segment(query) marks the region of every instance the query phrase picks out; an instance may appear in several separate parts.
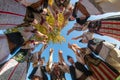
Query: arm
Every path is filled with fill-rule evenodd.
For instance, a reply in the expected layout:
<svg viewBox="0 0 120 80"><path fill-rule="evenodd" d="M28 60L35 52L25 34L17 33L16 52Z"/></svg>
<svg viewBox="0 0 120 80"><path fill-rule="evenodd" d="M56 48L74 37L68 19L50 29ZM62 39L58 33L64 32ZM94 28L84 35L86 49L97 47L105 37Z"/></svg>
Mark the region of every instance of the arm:
<svg viewBox="0 0 120 80"><path fill-rule="evenodd" d="M46 66L46 69L49 73L51 70L53 59L53 49L50 49L50 53L49 51L50 54L49 59Z"/></svg>
<svg viewBox="0 0 120 80"><path fill-rule="evenodd" d="M69 66L66 64L62 55L62 51L60 49L59 54L59 64L60 62L59 67L65 72L69 72Z"/></svg>
<svg viewBox="0 0 120 80"><path fill-rule="evenodd" d="M72 40L76 40L83 37L82 35L74 38L72 38Z"/></svg>
<svg viewBox="0 0 120 80"><path fill-rule="evenodd" d="M68 43L68 47L72 50L73 50L73 51L76 56L77 61L83 64L85 64L84 61L84 60L83 56L79 53L77 47L76 49L77 45L75 44L71 45L72 44ZM75 46L76 45L76 48ZM80 49L81 49L81 48L80 47Z"/></svg>
<svg viewBox="0 0 120 80"><path fill-rule="evenodd" d="M44 44L38 53L38 58L40 58L42 53L43 53L43 51L47 48L47 44Z"/></svg>
<svg viewBox="0 0 120 80"><path fill-rule="evenodd" d="M35 35L36 33L36 36L45 38L46 40L48 37L48 36L38 31L36 31Z"/></svg>

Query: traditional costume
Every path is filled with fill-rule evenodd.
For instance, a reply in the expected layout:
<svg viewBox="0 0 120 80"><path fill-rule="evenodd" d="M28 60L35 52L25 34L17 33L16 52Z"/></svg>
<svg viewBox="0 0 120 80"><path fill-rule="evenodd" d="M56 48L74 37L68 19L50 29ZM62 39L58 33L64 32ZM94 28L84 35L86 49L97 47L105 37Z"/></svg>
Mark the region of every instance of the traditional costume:
<svg viewBox="0 0 120 80"><path fill-rule="evenodd" d="M80 3L80 2L76 2L74 7L72 16L76 18L76 22L80 24L81 25L85 24L86 23L88 18L89 18L90 15L86 8L84 7L85 6ZM84 18L84 19L81 18L85 17Z"/></svg>
<svg viewBox="0 0 120 80"><path fill-rule="evenodd" d="M70 74L72 78L72 80L89 80L89 76L93 75L92 74L91 71L90 71L80 62L78 56L77 59L78 61L73 64L70 66L69 65ZM72 57L68 56L67 59L68 57L68 59Z"/></svg>
<svg viewBox="0 0 120 80"><path fill-rule="evenodd" d="M28 6L27 7L26 14L24 19L24 23L21 24L17 26L20 26L18 27L25 26L29 26L36 18L37 22L38 23L42 25L43 25L46 20L46 13L45 15L41 13L45 11L43 10L48 7L48 0L39 0L25 1L23 0L20 2L24 4ZM25 2L27 3L24 3ZM36 23L35 22L35 24L36 24Z"/></svg>
<svg viewBox="0 0 120 80"><path fill-rule="evenodd" d="M120 28L119 29L120 25L120 17L114 17L116 18L112 17L114 18L108 18L100 20L90 22L88 26L88 28L93 28L95 33L102 35L110 36L111 37L116 39L120 41L120 32L119 34Z"/></svg>
<svg viewBox="0 0 120 80"><path fill-rule="evenodd" d="M86 48L86 49L83 49L87 51L86 53L79 53L85 56L84 57L85 63L88 67L94 74L93 74L96 79L99 80L110 80L108 79L112 80L116 79L119 75L120 73L115 69L111 66L103 61L99 58L98 58L91 53L90 54L89 50L86 50L90 48Z"/></svg>
<svg viewBox="0 0 120 80"><path fill-rule="evenodd" d="M23 28L20 32L16 32L5 34L1 34L0 38L0 42L2 46L1 46L0 50L2 53L0 55L1 55L0 60L0 64L3 64L7 59L9 55L9 54L13 54L15 51L17 49L22 46L25 46L23 45L25 42L26 41L30 40L30 39L34 34L36 31L37 30L32 27L27 27L26 30L24 26L24 30ZM7 50L4 50L5 49Z"/></svg>
<svg viewBox="0 0 120 80"><path fill-rule="evenodd" d="M120 72L120 50L116 48L115 47L114 45L108 42L101 40L103 41L98 40L97 42L94 38L93 40L90 40L88 44L88 47L96 54L103 58L104 61L108 63L112 66L117 70Z"/></svg>
<svg viewBox="0 0 120 80"><path fill-rule="evenodd" d="M30 50L25 49L21 49L15 56L13 59L11 59L7 62L5 64L0 70L0 80L26 80L27 72L29 67L28 63L29 65L28 61L29 61L28 55L30 57L29 53L27 52Z"/></svg>

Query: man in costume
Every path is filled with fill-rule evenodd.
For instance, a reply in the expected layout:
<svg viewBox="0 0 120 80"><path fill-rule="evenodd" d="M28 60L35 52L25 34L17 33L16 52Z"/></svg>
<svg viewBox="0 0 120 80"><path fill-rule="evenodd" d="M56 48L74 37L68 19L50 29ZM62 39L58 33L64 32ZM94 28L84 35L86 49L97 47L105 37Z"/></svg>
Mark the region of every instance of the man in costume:
<svg viewBox="0 0 120 80"><path fill-rule="evenodd" d="M74 62L73 58L71 56L67 56L68 61L71 63L71 66L69 66L70 74L72 78L72 80L87 80L92 76L92 72L90 71L84 66L85 64L82 59L79 59L79 58L76 54L77 62ZM71 48L70 44L68 47Z"/></svg>

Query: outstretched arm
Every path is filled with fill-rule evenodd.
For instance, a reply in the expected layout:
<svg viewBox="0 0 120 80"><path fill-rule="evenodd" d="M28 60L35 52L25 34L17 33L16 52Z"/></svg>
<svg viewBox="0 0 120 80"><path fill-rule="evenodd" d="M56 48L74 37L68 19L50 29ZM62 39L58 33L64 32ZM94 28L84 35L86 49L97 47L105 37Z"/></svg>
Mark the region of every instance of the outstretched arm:
<svg viewBox="0 0 120 80"><path fill-rule="evenodd" d="M68 47L73 50L73 51L76 56L77 61L83 64L85 64L83 55L79 53L77 47L76 49L75 44L72 44L68 43ZM80 49L81 49L81 48L80 47Z"/></svg>
<svg viewBox="0 0 120 80"><path fill-rule="evenodd" d="M63 53L60 49L59 51L59 62L60 64L59 65L61 69L65 72L69 72L69 66L65 63L62 53Z"/></svg>
<svg viewBox="0 0 120 80"><path fill-rule="evenodd" d="M64 59L62 55L62 53L63 53L60 49L58 53L59 53L59 61L60 63L64 62Z"/></svg>
<svg viewBox="0 0 120 80"><path fill-rule="evenodd" d="M83 37L82 35L80 36L79 36L72 38L72 40L76 40Z"/></svg>
<svg viewBox="0 0 120 80"><path fill-rule="evenodd" d="M38 58L40 58L42 53L43 53L43 51L47 48L47 44L44 44L38 53Z"/></svg>
<svg viewBox="0 0 120 80"><path fill-rule="evenodd" d="M55 51L51 48L49 53L50 53L49 59L46 66L46 70L49 72L51 70L53 59L53 51Z"/></svg>

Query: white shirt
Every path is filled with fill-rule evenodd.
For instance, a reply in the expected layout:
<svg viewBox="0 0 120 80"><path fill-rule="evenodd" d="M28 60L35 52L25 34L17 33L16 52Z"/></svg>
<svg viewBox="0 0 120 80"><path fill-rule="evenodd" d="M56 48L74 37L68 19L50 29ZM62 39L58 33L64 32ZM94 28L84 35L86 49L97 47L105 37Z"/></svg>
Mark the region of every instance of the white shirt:
<svg viewBox="0 0 120 80"><path fill-rule="evenodd" d="M35 34L30 31L34 30L34 27L30 26L31 27L23 27L22 31L21 29L20 32L26 42L28 40ZM27 30L29 31L26 31Z"/></svg>
<svg viewBox="0 0 120 80"><path fill-rule="evenodd" d="M82 36L83 36L82 39L83 44L84 43L88 43L88 41L93 39L94 36L92 35L95 34L88 31L86 32L84 32Z"/></svg>
<svg viewBox="0 0 120 80"><path fill-rule="evenodd" d="M42 77L42 73L40 68L40 66L41 68L40 63L38 63L38 68L35 74L33 75L37 76Z"/></svg>
<svg viewBox="0 0 120 80"><path fill-rule="evenodd" d="M79 10L77 10L77 15L76 13L77 17L78 18L85 17L84 13L83 15L82 12Z"/></svg>
<svg viewBox="0 0 120 80"><path fill-rule="evenodd" d="M76 68L75 69L76 77L77 79L80 78L83 73Z"/></svg>
<svg viewBox="0 0 120 80"><path fill-rule="evenodd" d="M8 57L10 52L9 47L8 40L7 42L7 37L5 38L0 39L0 64L4 63ZM0 35L1 37L2 35L2 34ZM5 34L3 34L3 35L4 35Z"/></svg>
<svg viewBox="0 0 120 80"><path fill-rule="evenodd" d="M109 54L111 52L109 51L115 48L115 46L114 45L108 42L103 42L103 45L101 50L100 51L99 55L105 60Z"/></svg>

